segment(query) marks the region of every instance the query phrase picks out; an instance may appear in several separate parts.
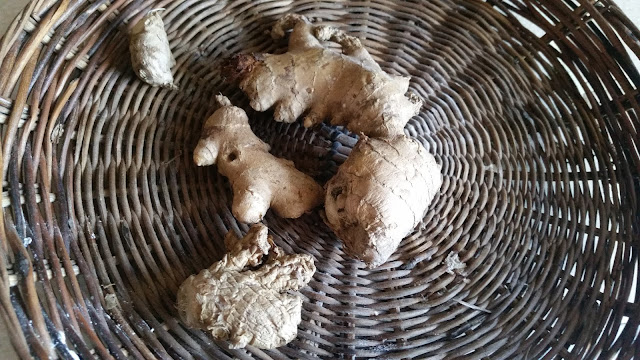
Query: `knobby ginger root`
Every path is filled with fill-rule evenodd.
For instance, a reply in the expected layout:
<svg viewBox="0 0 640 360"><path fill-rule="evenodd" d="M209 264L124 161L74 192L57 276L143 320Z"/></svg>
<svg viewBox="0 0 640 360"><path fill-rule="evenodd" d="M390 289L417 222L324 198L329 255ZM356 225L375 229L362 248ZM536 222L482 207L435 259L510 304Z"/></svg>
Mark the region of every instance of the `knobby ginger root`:
<svg viewBox="0 0 640 360"><path fill-rule="evenodd" d="M261 224L254 224L244 238L239 239L230 231L225 238L225 244L229 252L218 262L196 275L190 276L180 287L177 297L177 306L181 318L187 326L210 331L214 338L228 341L230 348L241 348L250 345L263 349L272 349L286 344L297 337L297 327L301 320L302 298L286 292L299 290L310 281L316 269L312 256L304 254L286 255L281 248L274 245L265 226Z"/></svg>
<svg viewBox="0 0 640 360"><path fill-rule="evenodd" d="M137 76L145 82L153 86L159 86L173 88L177 88L173 83L174 79L172 74L171 69L176 63L171 51L163 22L159 14L159 10L150 11L150 12L134 26L131 32L130 43L130 49L132 65Z"/></svg>
<svg viewBox="0 0 640 360"><path fill-rule="evenodd" d="M361 137L348 158L339 168L337 174L326 184L325 210L327 223L345 245L345 252L364 261L368 267L375 267L385 262L396 249L403 238L408 235L423 218L429 205L442 184L441 168L430 153L415 140L402 135L391 138L380 139Z"/></svg>
<svg viewBox="0 0 640 360"><path fill-rule="evenodd" d="M332 125L343 125L353 132L358 132L377 137L402 134L404 127L410 118L418 113L422 102L414 95L405 96L409 86L409 78L385 73L357 39L331 27L311 25L303 15L288 14L278 21L272 29L272 37L277 38L285 36L285 31L293 28L290 38L288 52L283 54L237 55L228 61L226 76L240 79L239 86L249 97L251 107L258 111L265 111L275 105L274 118L278 121L291 123L305 113L304 126L309 127L328 119ZM326 48L319 41L332 40L342 46L342 54Z"/></svg>
<svg viewBox="0 0 640 360"><path fill-rule="evenodd" d="M241 109L232 105L226 97L220 95L215 98L221 106L205 123L202 136L194 152L194 161L199 166L217 164L219 172L228 178L233 189L233 197L232 212L239 221L246 223L255 223L261 220L270 207L279 215L286 218L297 218L322 203L324 193L322 188L310 177L297 170L291 161L278 158L269 153L270 147L256 136L251 130L246 113Z"/></svg>

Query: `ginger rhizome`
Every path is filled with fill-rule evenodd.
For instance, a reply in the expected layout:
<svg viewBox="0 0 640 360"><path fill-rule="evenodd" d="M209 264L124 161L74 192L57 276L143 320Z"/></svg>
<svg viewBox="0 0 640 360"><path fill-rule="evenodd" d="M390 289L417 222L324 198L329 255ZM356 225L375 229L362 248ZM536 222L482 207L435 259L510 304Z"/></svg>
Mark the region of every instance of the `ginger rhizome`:
<svg viewBox="0 0 640 360"><path fill-rule="evenodd" d="M137 76L145 82L153 86L159 86L171 88L177 88L173 83L174 79L172 74L171 69L176 63L171 51L163 22L159 14L161 9L150 12L134 26L131 32L129 49L130 49L132 65Z"/></svg>
<svg viewBox="0 0 640 360"><path fill-rule="evenodd" d="M177 306L181 318L187 326L206 330L210 332L215 339L228 341L230 348L241 348L250 345L263 349L272 349L286 344L297 337L297 327L301 320L302 298L289 292L299 290L310 281L316 269L312 256L304 254L285 255L281 248L274 245L266 227L261 224L254 224L244 238L238 239L231 231L226 235L225 242L228 252L222 259L198 274L190 276L180 287L177 297Z"/></svg>
<svg viewBox="0 0 640 360"><path fill-rule="evenodd" d="M326 184L325 211L327 224L344 243L345 252L365 262L368 267L375 267L385 262L396 249L403 238L408 235L423 218L431 202L442 184L441 168L430 153L417 140L402 135L390 138L377 139L362 136L347 159L339 168L337 174Z"/></svg>
<svg viewBox="0 0 640 360"><path fill-rule="evenodd" d="M236 55L227 62L225 75L239 80L239 85L249 98L251 107L260 112L275 106L274 117L277 121L291 123L305 113L304 126L309 127L328 119L332 125L343 125L353 132L358 132L377 137L403 134L404 127L410 118L418 113L422 102L414 95L405 96L409 86L409 77L397 76L384 72L357 38L350 36L339 30L328 26L314 26L302 15L288 14L278 21L272 29L272 37L284 37L287 30L292 29L287 53L281 54ZM320 41L334 41L342 46L342 54L324 47Z"/></svg>
<svg viewBox="0 0 640 360"><path fill-rule="evenodd" d="M309 176L297 170L291 161L275 157L269 153L270 147L252 132L245 111L232 105L226 97L220 95L215 98L222 107L209 117L204 125L201 138L194 152L194 161L199 166L217 164L218 171L229 179L233 192L232 214L242 223L255 223L260 221L270 207L280 216L286 218L297 218L321 204L323 200L323 189Z"/></svg>

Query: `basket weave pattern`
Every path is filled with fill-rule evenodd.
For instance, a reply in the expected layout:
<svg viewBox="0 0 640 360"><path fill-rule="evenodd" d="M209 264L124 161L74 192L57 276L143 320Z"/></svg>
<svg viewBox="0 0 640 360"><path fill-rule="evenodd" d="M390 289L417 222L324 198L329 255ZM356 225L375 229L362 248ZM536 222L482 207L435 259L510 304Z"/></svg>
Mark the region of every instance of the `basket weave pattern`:
<svg viewBox="0 0 640 360"><path fill-rule="evenodd" d="M300 1L237 0L107 1L34 0L14 22L0 44L0 119L3 180L0 261L0 310L20 357L131 358L240 359L330 358L445 359L632 358L639 346L640 290L635 286L640 246L640 75L631 60L640 57L640 33L611 1L564 0ZM248 110L247 99L219 73L219 59L240 52L285 52L286 41L273 41L265 32L278 17L289 12L300 13L357 35L387 72L412 76L411 90L426 100L423 109L406 127L441 163L445 183L419 228L405 240L387 263L372 271L347 256L318 213L287 221L269 213L265 219L279 247L315 256L318 272L302 292L305 302L297 340L277 350L229 350L203 332L184 328L176 318L175 293L182 280L222 257L226 231L245 232L248 226L236 222L230 211L231 194L228 183L214 168L197 168L190 159L203 122L216 109L212 97L221 92ZM272 122L270 113L249 113L256 134L272 145L272 153L294 160L299 168L323 180L329 179L357 141L353 134L328 126L306 129L299 125ZM127 32L149 9L160 8L177 64L174 69L178 91L148 87L136 78L130 66ZM465 268L452 270L446 259L457 255Z"/></svg>

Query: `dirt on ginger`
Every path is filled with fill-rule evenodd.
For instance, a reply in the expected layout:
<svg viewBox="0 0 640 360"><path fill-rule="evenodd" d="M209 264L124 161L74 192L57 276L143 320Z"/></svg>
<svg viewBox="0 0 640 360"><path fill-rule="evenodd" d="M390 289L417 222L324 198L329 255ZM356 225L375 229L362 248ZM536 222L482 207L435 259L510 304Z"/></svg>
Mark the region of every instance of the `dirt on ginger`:
<svg viewBox="0 0 640 360"><path fill-rule="evenodd" d="M270 147L252 132L245 111L232 105L226 97L220 95L215 98L221 106L205 123L202 132L202 136L194 152L194 161L199 166L203 166L217 164L218 171L229 179L233 192L232 214L242 223L255 223L261 221L269 208L273 208L276 214L285 218L297 218L321 204L323 200L324 189L309 176L297 170L291 161L275 157L269 153Z"/></svg>
<svg viewBox="0 0 640 360"><path fill-rule="evenodd" d="M369 268L377 267L386 261L397 248L403 238L410 234L418 223L422 220L431 202L442 184L441 168L430 153L417 141L401 134L401 136L380 139L361 137L348 158L339 168L337 174L326 184L325 211L327 223L344 244L345 252L364 261Z"/></svg>
<svg viewBox="0 0 640 360"><path fill-rule="evenodd" d="M250 345L262 349L270 349L285 345L297 337L297 327L301 320L302 298L288 292L300 290L310 281L316 269L312 256L304 254L285 255L281 248L274 245L266 227L261 224L254 224L245 237L239 239L230 231L225 238L225 244L229 252L220 260L198 274L190 276L180 287L177 297L177 306L182 320L187 326L207 330L218 340L227 340L230 348L242 348Z"/></svg>
<svg viewBox="0 0 640 360"><path fill-rule="evenodd" d="M158 9L151 11L133 27L130 37L130 42L129 47L131 55L131 59L134 71L139 78L150 85L176 89L171 69L176 63L171 51L162 19L159 14L162 9Z"/></svg>
<svg viewBox="0 0 640 360"><path fill-rule="evenodd" d="M414 94L405 95L409 86L410 78L386 73L379 66L357 38L347 35L343 31L327 26L314 26L303 16L289 13L279 20L272 29L272 37L277 38L284 37L287 30L293 29L289 41L289 47L286 53L277 55L271 54L237 55L229 59L225 67L225 77L239 80L239 87L249 96L251 108L263 112L275 105L274 117L277 121L291 123L305 113L304 126L309 127L329 119L332 125L344 125L351 131L375 137L379 137L403 134L404 127L410 118L418 113L422 103ZM327 48L320 41L333 41L342 46L342 54Z"/></svg>

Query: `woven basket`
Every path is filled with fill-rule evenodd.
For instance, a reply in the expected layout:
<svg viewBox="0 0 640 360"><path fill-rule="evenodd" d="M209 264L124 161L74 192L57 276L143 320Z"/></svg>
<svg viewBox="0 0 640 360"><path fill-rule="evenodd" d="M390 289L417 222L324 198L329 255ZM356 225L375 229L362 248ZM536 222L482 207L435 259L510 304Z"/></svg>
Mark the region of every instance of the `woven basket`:
<svg viewBox="0 0 640 360"><path fill-rule="evenodd" d="M216 1L36 0L12 23L0 46L0 116L3 181L0 262L0 304L12 343L20 357L187 359L383 358L392 359L630 359L639 351L640 289L636 287L640 246L640 75L633 63L640 55L640 32L611 1L571 0L277 1L259 0ZM445 181L421 226L404 241L389 262L371 271L347 256L318 213L287 221L269 213L264 221L285 251L313 254L319 271L302 293L305 301L297 340L277 350L228 350L205 333L185 328L176 317L175 292L183 280L223 256L223 234L248 230L231 216L229 184L213 167L197 168L190 158L204 120L215 110L214 94L223 93L248 110L246 98L219 73L219 59L239 52L284 52L287 41L273 41L266 32L278 17L292 11L338 26L359 37L387 72L412 76L411 90L426 100L422 111L405 128L441 162ZM250 113L255 132L272 146L275 154L294 160L299 168L323 181L330 177L349 153L356 137L340 129L324 126L310 129L273 122L269 113ZM149 10L160 6L176 61L174 72L180 91L152 88L139 81L131 70L127 32ZM466 267L452 271L446 260L457 255Z"/></svg>

